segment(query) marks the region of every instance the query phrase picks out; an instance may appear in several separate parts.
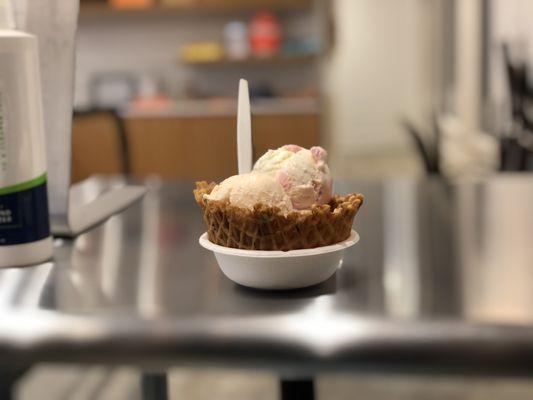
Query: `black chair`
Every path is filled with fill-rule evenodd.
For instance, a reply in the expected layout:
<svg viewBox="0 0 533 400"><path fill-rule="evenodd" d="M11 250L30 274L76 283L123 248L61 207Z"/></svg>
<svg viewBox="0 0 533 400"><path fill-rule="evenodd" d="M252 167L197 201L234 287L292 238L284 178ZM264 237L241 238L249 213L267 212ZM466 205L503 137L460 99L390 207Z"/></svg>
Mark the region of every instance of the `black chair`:
<svg viewBox="0 0 533 400"><path fill-rule="evenodd" d="M405 130L411 138L417 152L421 159L427 174L440 174L440 168L439 164L440 160L439 147L440 132L436 120L436 117L433 118L433 135L422 135L421 133L413 123L407 119L403 119L401 123Z"/></svg>
<svg viewBox="0 0 533 400"><path fill-rule="evenodd" d="M513 123L511 132L501 139L501 171L533 171L533 121L528 113L528 108L533 108L533 89L529 83L528 74L528 64L524 61L513 62L511 59L509 45L503 44L503 55L507 76L511 101L511 114Z"/></svg>

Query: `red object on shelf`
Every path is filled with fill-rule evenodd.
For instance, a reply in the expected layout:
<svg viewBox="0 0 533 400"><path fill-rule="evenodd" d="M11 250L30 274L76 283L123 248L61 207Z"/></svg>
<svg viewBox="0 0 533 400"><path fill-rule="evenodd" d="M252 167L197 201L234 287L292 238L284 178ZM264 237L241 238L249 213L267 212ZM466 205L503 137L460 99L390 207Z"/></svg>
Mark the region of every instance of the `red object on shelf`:
<svg viewBox="0 0 533 400"><path fill-rule="evenodd" d="M253 55L260 57L267 57L276 55L279 53L281 46L281 27L277 17L274 13L263 11L265 12L260 12L253 16L250 25L250 44Z"/></svg>
<svg viewBox="0 0 533 400"><path fill-rule="evenodd" d="M148 8L154 6L154 0L110 0L109 4L112 8L121 9L143 9Z"/></svg>

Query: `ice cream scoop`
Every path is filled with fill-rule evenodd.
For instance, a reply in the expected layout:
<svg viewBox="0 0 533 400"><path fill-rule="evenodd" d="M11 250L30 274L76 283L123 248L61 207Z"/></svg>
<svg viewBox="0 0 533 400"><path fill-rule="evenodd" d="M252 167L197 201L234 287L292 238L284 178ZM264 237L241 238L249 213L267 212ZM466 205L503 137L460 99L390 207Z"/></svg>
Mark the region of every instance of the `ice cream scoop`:
<svg viewBox="0 0 533 400"><path fill-rule="evenodd" d="M252 209L257 204L261 204L268 205L279 208L282 213L287 213L294 210L290 199L281 185L273 175L259 172L252 172L246 174L236 175L228 178L215 187L210 194L204 197L208 200L224 200L235 206Z"/></svg>
<svg viewBox="0 0 533 400"><path fill-rule="evenodd" d="M239 207L250 208L257 204L262 204L277 207L285 214L294 210L304 210L309 209L315 204L326 204L331 200L332 192L332 181L329 169L326 163L328 153L323 148L318 146L306 149L296 145L286 145L275 150L268 150L256 163L252 172L233 176L225 180L215 187L211 193L205 197L209 200L226 200L231 204Z"/></svg>
<svg viewBox="0 0 533 400"><path fill-rule="evenodd" d="M252 171L269 174L277 180L290 198L293 208L297 210L309 209L314 204L325 204L331 200L332 192L332 181L329 169L326 163L327 159L327 152L322 147L316 146L308 150L297 145L286 145L275 150L270 150L257 160Z"/></svg>

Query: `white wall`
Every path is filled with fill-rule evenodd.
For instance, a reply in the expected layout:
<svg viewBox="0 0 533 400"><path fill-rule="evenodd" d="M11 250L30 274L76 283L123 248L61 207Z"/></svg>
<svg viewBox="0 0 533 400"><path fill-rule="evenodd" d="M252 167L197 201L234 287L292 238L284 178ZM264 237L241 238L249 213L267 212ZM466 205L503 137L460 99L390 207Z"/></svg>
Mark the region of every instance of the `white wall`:
<svg viewBox="0 0 533 400"><path fill-rule="evenodd" d="M482 57L482 5L481 0L458 0L455 7L455 88L455 113L466 127L472 132L481 127L482 93L481 85Z"/></svg>
<svg viewBox="0 0 533 400"><path fill-rule="evenodd" d="M328 99L329 119L329 130L334 133L332 145L338 154L398 152L410 152L411 145L398 122L404 115L420 122L428 117L435 106L439 64L433 0L333 0L336 29L336 44L329 59L324 67L324 90Z"/></svg>

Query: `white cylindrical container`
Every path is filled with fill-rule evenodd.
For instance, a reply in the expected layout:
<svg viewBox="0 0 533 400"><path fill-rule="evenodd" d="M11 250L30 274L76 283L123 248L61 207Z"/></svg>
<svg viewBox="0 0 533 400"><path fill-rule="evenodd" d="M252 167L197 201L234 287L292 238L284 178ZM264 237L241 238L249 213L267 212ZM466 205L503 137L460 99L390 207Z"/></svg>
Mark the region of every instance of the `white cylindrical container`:
<svg viewBox="0 0 533 400"><path fill-rule="evenodd" d="M13 30L14 26L9 1L0 0L0 267L13 267L43 262L52 257L52 243L50 232L46 182L46 160L44 142L42 101L39 70L37 40L34 36Z"/></svg>

